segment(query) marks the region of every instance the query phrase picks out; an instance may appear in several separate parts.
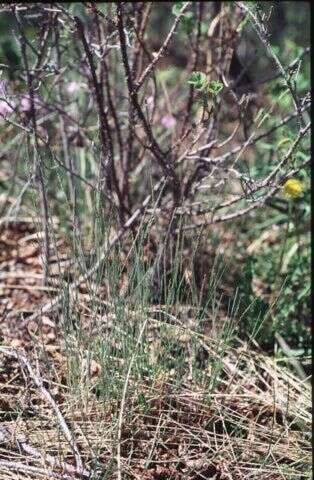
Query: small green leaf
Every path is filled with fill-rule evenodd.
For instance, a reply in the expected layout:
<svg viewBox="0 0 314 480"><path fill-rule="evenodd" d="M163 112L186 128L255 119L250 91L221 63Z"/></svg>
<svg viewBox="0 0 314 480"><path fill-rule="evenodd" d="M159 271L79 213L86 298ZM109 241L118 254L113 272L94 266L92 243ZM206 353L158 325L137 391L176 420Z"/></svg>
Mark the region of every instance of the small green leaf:
<svg viewBox="0 0 314 480"><path fill-rule="evenodd" d="M212 95L213 96L217 96L220 91L222 90L223 86L223 85L221 82L217 81L212 81L208 86L208 93Z"/></svg>
<svg viewBox="0 0 314 480"><path fill-rule="evenodd" d="M200 91L202 91L206 88L208 84L207 79L205 73L201 72L192 72L191 76L188 82L190 84L194 86L194 88Z"/></svg>

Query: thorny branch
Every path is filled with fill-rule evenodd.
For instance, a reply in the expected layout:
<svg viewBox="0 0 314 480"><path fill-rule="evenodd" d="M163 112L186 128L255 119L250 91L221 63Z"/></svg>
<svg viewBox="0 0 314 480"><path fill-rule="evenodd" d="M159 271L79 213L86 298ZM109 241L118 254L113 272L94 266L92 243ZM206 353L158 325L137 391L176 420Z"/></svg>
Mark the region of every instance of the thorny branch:
<svg viewBox="0 0 314 480"><path fill-rule="evenodd" d="M265 19L260 16L257 10L242 2L219 5L215 2L185 2L175 15L169 5L162 6L169 20L169 26L157 39L152 35L155 10L154 2L111 2L103 9L94 4L83 4L84 15L73 15L67 5L25 5L15 4L5 7L17 20L23 64L16 74L17 82L24 80L24 92L0 91L0 120L9 132L18 132L22 143L30 136L34 137L36 178L41 200L41 215L45 230L45 263L48 269L49 249L49 220L48 201L58 203L53 190L56 172L67 179L65 189L71 200L70 209L79 209L79 194L91 192L93 200L100 197L104 216L109 216L113 207L118 213L118 225L114 226L115 235L108 241L104 239L101 256L82 277L70 283L69 287L75 290L100 267L108 252L130 228L133 232L143 217L156 211L166 233L173 219L181 218L186 229L237 219L254 212L280 191L283 182L308 165L307 141L311 126L309 122L310 92L298 93L293 74L300 70L310 50L306 47L286 67L274 52ZM268 73L263 71L262 80L249 78L248 73L252 58L233 75L228 65L236 58L236 44L242 38L238 26L246 14L257 34L256 41L272 59ZM288 127L294 134L284 154L274 150L263 175L255 176L256 157L262 142L276 143ZM212 87L210 75L223 87L217 95L208 94L189 83L192 72L202 72ZM24 31L24 17L35 8L42 22L37 41L29 41ZM269 88L280 77L293 104L284 108ZM37 319L45 312L58 307L63 298L61 293L26 320ZM302 151L302 160L294 161L297 151ZM178 229L174 228L169 234L178 236ZM79 229L83 229L85 220L81 218ZM193 16L192 27L186 21ZM10 71L10 65L4 65L5 71ZM154 197L158 191L158 205ZM169 70L173 76L168 80Z"/></svg>
<svg viewBox="0 0 314 480"><path fill-rule="evenodd" d="M49 215L48 202L43 171L43 159L39 143L35 103L34 96L35 98L33 79L34 81L34 73L30 70L27 55L26 46L30 45L26 37L16 8L13 5L12 10L16 19L19 31L21 52L25 68L30 102L30 115L32 123L34 143L34 177L37 184L40 195L40 204L43 228L44 230L44 238L43 273L43 284L46 285L49 273L50 242L49 233ZM38 59L40 58L38 54Z"/></svg>

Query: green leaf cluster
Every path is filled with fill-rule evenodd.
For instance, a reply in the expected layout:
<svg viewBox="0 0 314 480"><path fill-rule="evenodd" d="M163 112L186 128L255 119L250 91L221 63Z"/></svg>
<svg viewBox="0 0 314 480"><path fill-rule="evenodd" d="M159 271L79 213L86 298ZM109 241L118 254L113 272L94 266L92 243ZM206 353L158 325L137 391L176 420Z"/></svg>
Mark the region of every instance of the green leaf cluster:
<svg viewBox="0 0 314 480"><path fill-rule="evenodd" d="M223 88L223 84L221 82L213 80L214 81L209 82L207 78L205 73L197 71L192 73L190 78L188 82L191 85L197 90L207 95L212 97L216 97L222 89Z"/></svg>

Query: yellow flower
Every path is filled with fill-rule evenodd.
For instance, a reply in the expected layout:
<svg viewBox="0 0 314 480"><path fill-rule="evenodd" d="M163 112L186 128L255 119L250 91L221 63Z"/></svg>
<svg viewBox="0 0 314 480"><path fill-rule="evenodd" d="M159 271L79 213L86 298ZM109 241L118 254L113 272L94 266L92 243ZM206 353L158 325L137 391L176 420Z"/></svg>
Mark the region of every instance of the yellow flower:
<svg viewBox="0 0 314 480"><path fill-rule="evenodd" d="M303 192L303 188L302 184L299 180L291 178L292 179L287 180L283 186L283 192L286 197L292 199L297 198L302 195Z"/></svg>

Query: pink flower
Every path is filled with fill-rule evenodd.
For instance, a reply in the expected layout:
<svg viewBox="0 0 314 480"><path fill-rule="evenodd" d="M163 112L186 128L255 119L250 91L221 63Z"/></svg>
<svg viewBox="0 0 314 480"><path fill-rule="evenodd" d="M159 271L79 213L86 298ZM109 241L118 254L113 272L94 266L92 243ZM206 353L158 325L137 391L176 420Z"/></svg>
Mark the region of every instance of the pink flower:
<svg viewBox="0 0 314 480"><path fill-rule="evenodd" d="M21 99L20 106L20 111L22 112L26 112L30 111L31 107L31 104L29 96L25 96Z"/></svg>
<svg viewBox="0 0 314 480"><path fill-rule="evenodd" d="M168 114L168 115L163 116L161 120L162 125L166 128L170 128L169 129L173 128L176 124L176 120L173 116Z"/></svg>
<svg viewBox="0 0 314 480"><path fill-rule="evenodd" d="M31 112L31 103L30 96L28 95L26 95L21 98L19 107L19 111L23 113L28 114ZM34 98L34 109L38 111L42 109L42 104L41 100L39 96L35 95Z"/></svg>
<svg viewBox="0 0 314 480"><path fill-rule="evenodd" d="M13 108L4 100L0 100L0 116L6 117L8 115L6 114L11 114L13 112Z"/></svg>
<svg viewBox="0 0 314 480"><path fill-rule="evenodd" d="M68 93L73 93L79 90L80 86L80 84L79 83L75 81L72 81L68 84L67 89Z"/></svg>

